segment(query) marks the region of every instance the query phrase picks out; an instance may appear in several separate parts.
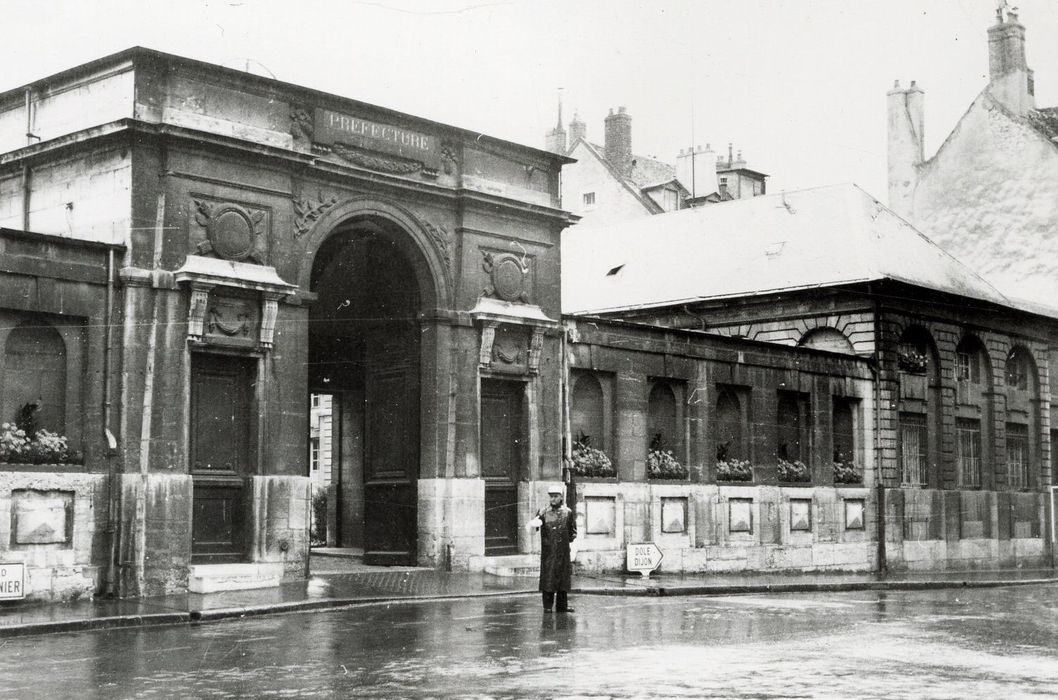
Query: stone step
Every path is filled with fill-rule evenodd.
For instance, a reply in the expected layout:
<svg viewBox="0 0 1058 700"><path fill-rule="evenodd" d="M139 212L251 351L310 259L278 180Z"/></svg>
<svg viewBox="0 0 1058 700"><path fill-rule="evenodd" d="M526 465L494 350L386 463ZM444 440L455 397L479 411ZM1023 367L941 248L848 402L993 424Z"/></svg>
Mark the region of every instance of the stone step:
<svg viewBox="0 0 1058 700"><path fill-rule="evenodd" d="M280 563L229 563L219 564L193 565L189 567L189 591L193 593L210 593L223 591L242 590L277 587L281 584L284 566Z"/></svg>
<svg viewBox="0 0 1058 700"><path fill-rule="evenodd" d="M503 577L538 577L540 572L539 564L540 560L540 554L527 554L523 555L514 555L485 557L484 566L484 571L490 574Z"/></svg>

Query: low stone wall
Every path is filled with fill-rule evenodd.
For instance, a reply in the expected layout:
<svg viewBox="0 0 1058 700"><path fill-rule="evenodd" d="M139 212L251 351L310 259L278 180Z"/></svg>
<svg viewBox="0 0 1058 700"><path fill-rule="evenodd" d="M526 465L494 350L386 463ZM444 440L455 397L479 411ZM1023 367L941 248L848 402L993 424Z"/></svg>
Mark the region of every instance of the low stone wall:
<svg viewBox="0 0 1058 700"><path fill-rule="evenodd" d="M624 571L626 544L653 542L665 553L659 572L802 571L868 571L877 568L877 528L873 490L861 488L757 486L726 486L664 482L600 482L577 483L579 547L578 561L582 571Z"/></svg>
<svg viewBox="0 0 1058 700"><path fill-rule="evenodd" d="M887 566L893 570L947 570L1050 567L1051 559L1048 537L1049 519L1046 494L1029 492L932 490L927 489L885 489L885 533Z"/></svg>
<svg viewBox="0 0 1058 700"><path fill-rule="evenodd" d="M106 559L107 491L106 474L48 471L48 466L28 467L18 470L0 471L0 561L7 563L23 562L26 566L26 598L53 601L91 597L102 584Z"/></svg>

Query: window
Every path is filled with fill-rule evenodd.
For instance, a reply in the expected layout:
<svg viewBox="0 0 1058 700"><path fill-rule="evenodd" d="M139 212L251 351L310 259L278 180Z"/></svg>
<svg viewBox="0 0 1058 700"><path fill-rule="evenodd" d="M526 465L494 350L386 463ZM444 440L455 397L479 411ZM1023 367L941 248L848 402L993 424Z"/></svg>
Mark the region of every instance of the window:
<svg viewBox="0 0 1058 700"><path fill-rule="evenodd" d="M320 466L320 440L317 436L310 439L310 465L312 471L317 471Z"/></svg>
<svg viewBox="0 0 1058 700"><path fill-rule="evenodd" d="M975 382L979 381L978 373L974 371L976 368L974 361L974 356L969 352L958 351L956 355L955 377L957 381L966 381Z"/></svg>
<svg viewBox="0 0 1058 700"><path fill-rule="evenodd" d="M3 412L0 422L20 422L31 420L35 428L66 434L66 346L58 331L45 320L26 321L12 330L6 340L2 389L3 397Z"/></svg>
<svg viewBox="0 0 1058 700"><path fill-rule="evenodd" d="M777 419L777 449L776 453L779 460L793 462L802 460L802 426L800 401L796 395L785 393L780 393L778 402Z"/></svg>
<svg viewBox="0 0 1058 700"><path fill-rule="evenodd" d="M899 454L901 469L901 480L904 485L925 486L926 482L928 455L928 437L926 416L922 414L901 413L899 419Z"/></svg>
<svg viewBox="0 0 1058 700"><path fill-rule="evenodd" d="M311 394L311 404L312 408L319 408L321 405L321 396L318 394Z"/></svg>
<svg viewBox="0 0 1058 700"><path fill-rule="evenodd" d="M1030 488L1029 459L1029 448L1028 425L1022 424L1008 423L1006 427L1006 456L1008 477L1011 488L1018 489Z"/></svg>
<svg viewBox="0 0 1058 700"><path fill-rule="evenodd" d="M648 403L648 436L650 441L649 450L673 451L678 454L680 443L678 428L677 406L674 392L667 382L655 382L651 390Z"/></svg>
<svg viewBox="0 0 1058 700"><path fill-rule="evenodd" d="M588 192L583 194L583 204L586 206L594 205L596 201L596 197L595 192Z"/></svg>
<svg viewBox="0 0 1058 700"><path fill-rule="evenodd" d="M956 426L957 437L956 446L956 461L958 473L958 481L960 486L970 488L979 488L981 484L981 430L979 421L971 419L958 418Z"/></svg>
<svg viewBox="0 0 1058 700"><path fill-rule="evenodd" d="M833 431L833 462L843 464L855 462L855 437L852 401L836 397L833 401L832 415Z"/></svg>
<svg viewBox="0 0 1058 700"><path fill-rule="evenodd" d="M1029 386L1029 362L1024 351L1018 348L1014 348L1007 357L1005 375L1006 379L1006 383L1009 388L1021 390L1028 390Z"/></svg>
<svg viewBox="0 0 1058 700"><path fill-rule="evenodd" d="M854 348L846 336L835 328L821 327L809 331L799 340L799 345L827 351L848 354L854 354Z"/></svg>
<svg viewBox="0 0 1058 700"><path fill-rule="evenodd" d="M717 429L716 440L716 457L718 461L745 460L748 456L745 449L743 434L743 418L742 409L739 398L733 390L722 389L717 402L716 425Z"/></svg>
<svg viewBox="0 0 1058 700"><path fill-rule="evenodd" d="M606 423L604 411L604 397L603 390L598 378L589 372L575 372L573 376L574 386L571 398L571 427L572 437L575 442L580 442L604 451L609 447L606 437Z"/></svg>

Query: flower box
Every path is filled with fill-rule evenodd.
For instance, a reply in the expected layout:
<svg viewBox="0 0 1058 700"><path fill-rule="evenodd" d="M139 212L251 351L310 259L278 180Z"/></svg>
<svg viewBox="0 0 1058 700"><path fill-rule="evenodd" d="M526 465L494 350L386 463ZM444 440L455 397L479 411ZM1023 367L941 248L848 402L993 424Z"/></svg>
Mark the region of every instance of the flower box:
<svg viewBox="0 0 1058 700"><path fill-rule="evenodd" d="M647 475L650 480L662 480L683 481L689 478L689 470L679 462L670 450L651 450L647 456Z"/></svg>
<svg viewBox="0 0 1058 700"><path fill-rule="evenodd" d="M576 477L586 477L605 478L616 477L616 471L607 455L602 450L592 447L584 442L576 442L572 450L572 462L570 466L570 474Z"/></svg>
<svg viewBox="0 0 1058 700"><path fill-rule="evenodd" d="M748 460L729 459L717 461L716 466L716 481L735 482L749 482L753 481L753 471Z"/></svg>
<svg viewBox="0 0 1058 700"><path fill-rule="evenodd" d="M781 483L809 483L811 480L811 471L804 463L798 460L790 461L780 459L778 462L778 478Z"/></svg>
<svg viewBox="0 0 1058 700"><path fill-rule="evenodd" d="M863 484L863 475L862 470L858 469L854 463L850 462L833 462L833 480L835 484Z"/></svg>

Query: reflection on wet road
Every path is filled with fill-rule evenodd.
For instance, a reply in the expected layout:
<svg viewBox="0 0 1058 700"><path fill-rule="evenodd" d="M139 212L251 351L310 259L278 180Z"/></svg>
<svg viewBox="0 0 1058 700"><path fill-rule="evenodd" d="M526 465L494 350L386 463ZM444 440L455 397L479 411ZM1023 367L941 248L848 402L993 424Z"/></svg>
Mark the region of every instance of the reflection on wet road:
<svg viewBox="0 0 1058 700"><path fill-rule="evenodd" d="M652 598L577 597L575 615L543 615L535 597L409 603L267 617L197 626L176 626L17 638L3 641L0 656L0 695L7 697L277 697L590 696L865 697L983 697L1053 695L1058 691L1058 585L940 591Z"/></svg>

